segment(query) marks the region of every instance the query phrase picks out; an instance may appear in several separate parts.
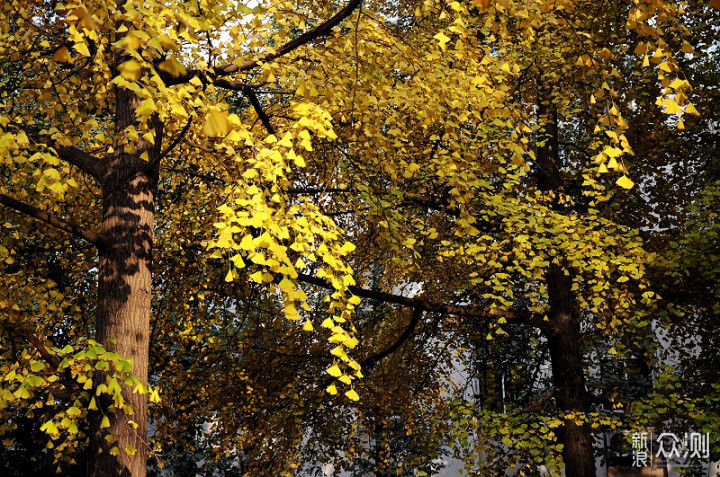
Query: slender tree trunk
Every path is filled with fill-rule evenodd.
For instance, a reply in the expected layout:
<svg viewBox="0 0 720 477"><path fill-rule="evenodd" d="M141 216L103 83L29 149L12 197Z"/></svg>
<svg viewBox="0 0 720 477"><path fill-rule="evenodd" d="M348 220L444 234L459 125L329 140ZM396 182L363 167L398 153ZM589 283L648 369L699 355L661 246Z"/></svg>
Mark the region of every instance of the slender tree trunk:
<svg viewBox="0 0 720 477"><path fill-rule="evenodd" d="M587 393L585 385L582 357L580 327L574 312L573 299L571 290L572 278L565 275L562 268L553 264L546 277L551 308L549 316L550 325L545 332L548 342L556 400L559 410L563 412L575 412L582 415L587 411ZM573 418L564 420L563 445L563 460L565 464L565 476L570 477L592 477L596 476L593 442L590 426L586 423L577 424Z"/></svg>
<svg viewBox="0 0 720 477"><path fill-rule="evenodd" d="M546 283L550 308L548 316L550 325L544 330L548 343L551 362L556 401L560 412L572 412L585 413L587 409L587 393L585 385L579 321L572 286L572 278L559 263L552 263L546 275ZM545 124L544 129L539 136L542 145L538 148L537 159L537 172L538 186L539 190L558 193L563 186L563 179L560 173L558 122L557 109L551 100L550 91L539 86L538 113L540 121ZM596 475L593 442L591 430L588 424L576 424L575 419L565 419L563 437L563 458L566 477L592 477ZM560 206L556 195L552 207L559 211Z"/></svg>
<svg viewBox="0 0 720 477"><path fill-rule="evenodd" d="M103 179L103 220L101 233L108 242L99 254L98 312L96 326L96 340L108 349L118 353L133 361L133 374L147 385L148 376L151 288L151 268L157 173L144 171L147 162L134 155L118 153L108 160L106 175ZM92 477L142 477L146 476L147 446L147 394L133 393L133 388L123 385L123 397L132 409L132 416L120 411L113 413L107 411L108 403L99 403L100 412L91 421L90 451L88 475ZM120 131L133 122L137 98L128 90L117 90L116 130ZM111 426L100 429L103 413L108 416ZM149 148L150 144L142 144L138 155ZM97 379L105 379L107 375L101 374Z"/></svg>

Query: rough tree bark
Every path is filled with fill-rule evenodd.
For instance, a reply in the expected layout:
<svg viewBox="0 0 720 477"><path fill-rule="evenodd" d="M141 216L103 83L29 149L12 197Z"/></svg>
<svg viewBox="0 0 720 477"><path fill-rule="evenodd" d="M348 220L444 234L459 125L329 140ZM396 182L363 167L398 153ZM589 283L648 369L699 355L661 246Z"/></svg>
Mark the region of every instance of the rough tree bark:
<svg viewBox="0 0 720 477"><path fill-rule="evenodd" d="M120 152L107 159L105 172L103 178L103 218L101 234L107 242L99 251L98 312L96 324L96 340L104 346L133 361L133 374L144 383L148 383L148 376L153 228L157 182L157 170L146 171L148 163L138 157L143 151L151 149L151 144L140 144L139 150L133 155ZM145 477L148 452L147 441L147 394L133 393L132 387L123 386L123 397L134 413L129 417L123 413L106 413L107 403L100 403L100 411L91 422L90 450L88 475L92 477L119 476ZM117 89L116 130L118 134L133 122L137 98L130 91ZM104 413L109 417L110 426L103 429L99 426ZM109 452L115 445L120 452L114 455ZM126 452L126 448L136 449L135 453ZM110 442L107 437L111 435L115 438ZM115 149L122 152L122 145Z"/></svg>

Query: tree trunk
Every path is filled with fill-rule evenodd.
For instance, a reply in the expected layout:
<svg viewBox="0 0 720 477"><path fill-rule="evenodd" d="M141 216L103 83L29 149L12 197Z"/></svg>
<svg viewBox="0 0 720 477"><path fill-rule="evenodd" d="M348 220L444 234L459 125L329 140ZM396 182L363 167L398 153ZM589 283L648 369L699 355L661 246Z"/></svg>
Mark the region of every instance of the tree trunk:
<svg viewBox="0 0 720 477"><path fill-rule="evenodd" d="M562 265L563 257L560 257L560 263L552 263L545 277L550 308L548 316L550 325L543 330L548 342L556 401L560 412L576 412L584 414L587 410L587 392L585 386L581 344L580 328L572 288L572 277L566 274ZM560 167L558 121L557 107L552 103L551 92L539 85L538 111L539 121L545 125L539 136L541 144L537 152L537 178L539 190L556 193L551 206L556 210L560 209L557 193L564 187ZM565 419L563 437L563 458L566 477L591 477L596 475L593 442L591 430L588 424L576 424L575 419Z"/></svg>
<svg viewBox="0 0 720 477"><path fill-rule="evenodd" d="M157 185L157 171L145 172L147 162L134 155L118 153L113 157L108 159L106 173L103 179L103 220L101 232L108 244L99 251L98 309L96 325L96 339L102 345L132 361L134 374L142 383L148 384L148 376L151 288L151 267L155 205L154 201ZM88 475L92 477L145 477L148 452L147 441L147 394L133 393L132 387L122 385L123 397L132 409L132 415L128 416L120 410L116 413L107 412L108 403L98 402L100 411L91 421L90 451ZM116 130L120 131L133 122L137 98L127 90L117 90ZM111 426L101 429L100 425L103 414L108 416ZM138 155L149 148L150 144L142 144ZM97 378L103 381L107 375L101 374ZM137 428L128 421L135 421Z"/></svg>
<svg viewBox="0 0 720 477"><path fill-rule="evenodd" d="M579 323L573 312L573 303L571 291L572 279L565 275L562 268L553 264L546 276L550 303L549 326L545 333L548 340L556 402L559 410L565 413L576 412L583 417L587 410L587 392L585 386ZM565 419L562 436L565 473L566 477L592 477L596 476L593 442L590 426L586 423L576 424L575 419Z"/></svg>

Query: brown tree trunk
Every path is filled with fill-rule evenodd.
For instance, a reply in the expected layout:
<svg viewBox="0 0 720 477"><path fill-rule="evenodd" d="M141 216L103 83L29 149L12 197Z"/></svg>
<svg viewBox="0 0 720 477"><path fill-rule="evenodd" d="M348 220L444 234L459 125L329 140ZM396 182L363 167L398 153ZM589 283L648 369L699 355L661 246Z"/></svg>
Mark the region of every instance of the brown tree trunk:
<svg viewBox="0 0 720 477"><path fill-rule="evenodd" d="M151 267L155 205L154 201L157 185L157 171L146 172L147 162L134 155L118 153L113 157L108 159L106 173L103 179L103 220L101 232L107 243L99 252L99 274L96 340L110 350L132 360L134 375L144 383L148 384L149 342L151 294ZM127 415L120 410L116 413L108 412L108 402L98 402L100 410L91 422L90 450L88 475L92 477L145 477L148 452L147 441L147 394L133 393L133 388L123 385L123 397L132 409L132 415ZM120 132L133 121L137 98L127 90L117 90L116 130ZM108 415L110 426L100 429L102 415ZM150 144L142 144L136 155L149 148ZM107 377L102 373L97 379L103 380Z"/></svg>
<svg viewBox="0 0 720 477"><path fill-rule="evenodd" d="M572 278L559 263L553 263L545 276L550 308L548 316L550 325L543 330L548 342L556 400L559 411L566 413L573 412L584 414L587 410L587 392L585 386L582 358L580 327L572 287ZM537 150L537 170L538 190L559 193L563 186L563 179L560 172L558 121L557 109L552 102L550 92L539 86L538 111L539 119L544 126L539 136L542 145ZM592 477L596 475L593 442L590 426L586 424L577 424L574 419L565 419L563 437L563 458L566 477ZM556 195L552 203L554 209L559 210L560 206Z"/></svg>
<svg viewBox="0 0 720 477"><path fill-rule="evenodd" d="M587 409L587 392L585 386L582 358L580 326L574 312L573 299L571 290L572 280L570 276L566 276L560 266L552 264L546 276L550 304L549 325L545 332L548 344L551 361L555 397L559 410L566 413L575 412L579 414L578 419L582 418ZM577 424L573 418L564 419L562 436L565 473L566 477L594 477L596 473L593 441L590 426L586 423Z"/></svg>

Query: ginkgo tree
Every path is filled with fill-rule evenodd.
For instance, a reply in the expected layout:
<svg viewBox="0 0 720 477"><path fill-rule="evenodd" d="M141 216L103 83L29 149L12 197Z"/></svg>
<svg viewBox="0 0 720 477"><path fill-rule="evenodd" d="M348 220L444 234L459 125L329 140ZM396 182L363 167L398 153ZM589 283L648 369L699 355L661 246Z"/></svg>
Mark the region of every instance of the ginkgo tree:
<svg viewBox="0 0 720 477"><path fill-rule="evenodd" d="M645 255L634 233L593 212L579 213L565 194L552 131L575 97L565 89L591 84L586 100L598 106L595 149L582 185L599 204L606 193L593 174L614 171L612 187L633 188L628 140L613 57L634 55L640 67L651 65L663 87L657 103L670 115L697 114L686 93L689 88L662 33L666 26L684 35L681 4L667 1L629 2L610 14L598 16L593 2L547 1L400 2L261 2L249 5L231 1L166 2L146 0L68 2L12 0L1 5L0 155L3 165L0 200L7 215L0 252L10 272L3 274L1 410L40 417L59 461L78 447L88 447L89 475L144 475L149 452L147 400L157 401L175 421L156 416L160 437L183 427L182 419L202 405L188 390L216 399L223 390L197 382L164 391L162 378L222 362L253 343L285 343L298 333L319 332L330 359L314 387L356 402L363 372L399 349L427 314L489 323L491 340L511 322L538 328L555 344L556 389L566 433L565 464L573 475L590 475L590 423L583 394L579 324L581 318L612 334L646 297L642 280ZM360 338L351 318L363 298L412 309L407 329L378 351L356 359ZM37 241L49 242L61 269L84 286L59 286L44 266L34 269L26 249ZM197 416L233 423L232 396L219 396L223 404ZM244 381L245 369L228 365L216 383ZM387 292L412 282L422 287L422 297L412 298ZM222 443L235 446L242 430L227 424ZM605 22L622 22L622 34L609 39ZM364 286L372 269L383 273L374 290ZM626 32L645 38L630 54ZM248 317L254 328L227 317L228 313ZM161 273L155 276L156 303L152 304L154 259ZM288 318L261 331L275 314ZM558 54L549 54L560 40L570 45ZM247 408L261 416L261 400ZM535 87L549 75L560 79ZM526 186L535 175L537 192ZM206 316L208 327L192 319Z"/></svg>
<svg viewBox="0 0 720 477"><path fill-rule="evenodd" d="M4 166L12 170L11 180L3 183L2 204L81 238L95 246L98 253L94 337L82 337L60 349L47 342L47 329L40 319L25 323L20 331L34 347L3 362L6 369L3 405L41 407L44 400L62 395L70 404L42 426L49 435L79 436L78 419L90 419L90 475L144 475L147 455L147 398L157 399L157 392L148 389L148 357L150 324L152 252L156 227L154 220L158 179L162 161L182 141L201 141L216 153L201 155L217 163L196 166L227 168L229 181L218 211L217 235L208 230L208 254L228 255L228 282L243 268L256 283L273 283L281 294L287 318L297 320L306 297L296 285L297 267L305 267L301 257L324 264L317 274L337 288L329 299L329 309L340 309L333 327L338 359L350 365L347 375L334 366L332 375L349 384L360 366L345 353L358 342L341 323L353 305L346 287L354 282L342 257L352 250L339 228L308 201L289 203L283 192L291 183L287 172L304 164L301 151L312 150L311 136L333 138L329 114L309 102L295 101L288 113L293 116L280 137L252 130L252 124L229 112L223 90L237 91L247 87L240 77L314 39L327 34L358 5L357 1L334 13L330 4L309 10L325 22L281 48L266 50L267 41L282 41L296 22L277 27L261 19L272 18L283 5L258 6L254 11L234 3L167 5L161 2L78 3L11 2L3 5L3 62L4 66L2 155ZM27 299L2 301L10 316L26 316L40 302L40 315L63 312L55 303L65 297L26 294ZM89 207L96 203L99 233L64 219L61 205L74 201ZM102 197L96 201L79 193L78 174L91 181L86 192ZM9 262L15 251L2 247ZM229 36L232 40L224 48L217 49ZM351 387L346 395L358 399ZM9 70L20 65L17 75Z"/></svg>

